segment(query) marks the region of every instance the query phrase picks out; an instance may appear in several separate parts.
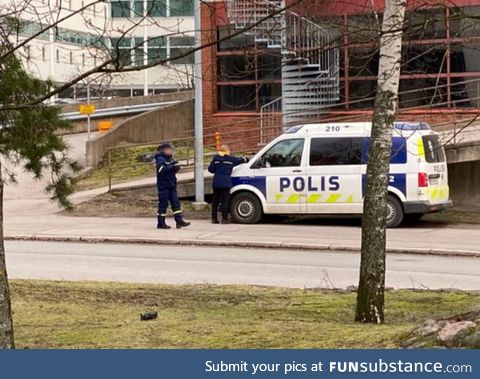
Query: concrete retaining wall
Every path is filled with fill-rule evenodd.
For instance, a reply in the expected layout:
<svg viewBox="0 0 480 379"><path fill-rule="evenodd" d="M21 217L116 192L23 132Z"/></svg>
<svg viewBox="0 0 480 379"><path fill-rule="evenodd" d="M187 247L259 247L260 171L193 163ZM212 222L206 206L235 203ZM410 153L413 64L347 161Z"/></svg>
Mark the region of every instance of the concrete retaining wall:
<svg viewBox="0 0 480 379"><path fill-rule="evenodd" d="M445 150L447 158L447 162L454 163L466 162L471 161L480 161L480 141L473 141L471 142L463 143L447 146Z"/></svg>
<svg viewBox="0 0 480 379"><path fill-rule="evenodd" d="M152 96L140 97L116 98L108 100L96 100L91 103L98 109L111 108L144 104L148 104L180 100L181 101L186 101L194 99L194 91L181 91L162 94ZM58 130L57 134L71 134L87 132L87 120L83 120L72 122L72 127L66 130ZM129 119L133 115L124 115L117 117L111 117L104 119L91 119L91 127L92 131L97 131L98 122L105 121L112 121L114 127L123 121ZM66 113L71 112L78 112L80 104L62 105L62 112Z"/></svg>
<svg viewBox="0 0 480 379"><path fill-rule="evenodd" d="M186 137L190 136L193 132L194 126L194 101L191 100L142 114L128 119L120 123L107 132L94 138L86 144L86 163L87 167L96 167L104 156L108 148L119 145L121 143L144 143Z"/></svg>
<svg viewBox="0 0 480 379"><path fill-rule="evenodd" d="M480 211L480 160L467 162L453 163L448 165L449 181L451 198L454 202L455 206L469 210L475 210Z"/></svg>

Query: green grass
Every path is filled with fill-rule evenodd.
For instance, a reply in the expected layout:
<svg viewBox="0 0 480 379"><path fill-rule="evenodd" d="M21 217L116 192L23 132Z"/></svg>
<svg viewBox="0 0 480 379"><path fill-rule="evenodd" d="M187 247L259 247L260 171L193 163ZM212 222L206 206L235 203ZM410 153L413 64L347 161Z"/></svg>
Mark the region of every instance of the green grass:
<svg viewBox="0 0 480 379"><path fill-rule="evenodd" d="M112 180L112 184L119 183L155 175L155 170L153 164L149 163L145 163L137 161L137 157L141 154L151 153L156 151L158 145L147 145L143 146L127 146L113 149L111 154ZM97 168L78 180L75 186L77 191L86 190L106 186L108 185L108 158L106 154L100 163ZM193 164L194 149L180 146L175 149L175 159L181 161L189 159L189 165ZM214 150L208 147L205 152L208 153ZM207 162L211 159L207 155L204 160Z"/></svg>
<svg viewBox="0 0 480 379"><path fill-rule="evenodd" d="M148 145L146 146L135 146L131 147L127 146L123 148L113 149L111 153L112 183L113 184L155 175L155 170L153 164L140 162L137 159L138 155L156 152L157 145ZM87 175L78 180L76 184L76 190L85 190L109 185L108 184L108 160L107 154L97 167ZM176 159L181 160L186 159L187 154L190 158L193 154L193 150L182 147L176 149Z"/></svg>
<svg viewBox="0 0 480 379"><path fill-rule="evenodd" d="M386 325L358 325L353 322L355 294L350 292L288 289L245 286L211 286L207 285L177 286L132 284L25 281L15 280L11 283L17 347L22 348L308 348L391 348L399 346L400 338L424 319L469 311L479 304L480 295L462 292L388 291L386 298ZM139 321L139 314L148 310L159 311L159 318L151 321Z"/></svg>

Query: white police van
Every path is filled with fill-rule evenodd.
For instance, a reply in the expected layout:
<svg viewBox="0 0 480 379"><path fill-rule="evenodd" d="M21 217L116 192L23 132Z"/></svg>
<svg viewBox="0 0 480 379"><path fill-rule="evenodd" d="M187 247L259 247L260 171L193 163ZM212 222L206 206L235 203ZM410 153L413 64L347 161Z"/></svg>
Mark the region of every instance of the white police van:
<svg viewBox="0 0 480 379"><path fill-rule="evenodd" d="M366 166L370 141L371 123L333 123L300 125L291 128L266 146L247 163L234 168L231 208L232 218L239 223L256 223L266 214L302 215L309 214L361 214L366 183ZM419 219L423 214L440 210L450 206L446 158L437 134L425 123L395 122L389 177L387 227L397 227L405 218Z"/></svg>

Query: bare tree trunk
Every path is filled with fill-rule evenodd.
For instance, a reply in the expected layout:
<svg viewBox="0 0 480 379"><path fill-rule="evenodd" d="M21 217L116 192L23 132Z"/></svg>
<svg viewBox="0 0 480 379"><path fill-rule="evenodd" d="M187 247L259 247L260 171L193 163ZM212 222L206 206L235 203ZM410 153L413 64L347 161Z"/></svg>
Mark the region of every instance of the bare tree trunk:
<svg viewBox="0 0 480 379"><path fill-rule="evenodd" d="M364 209L362 225L362 238L360 276L357 300L355 320L359 322L372 323L384 323L385 260L386 242L386 208L390 158L392 146L392 137L395 114L396 115L400 74L401 58L402 29L404 20L406 0L386 0L380 45L380 56L377 89L373 116L369 158L367 169L367 187L364 202Z"/></svg>
<svg viewBox="0 0 480 379"><path fill-rule="evenodd" d="M14 347L14 338L12 314L11 310L10 293L7 274L6 266L4 242L3 225L3 198L4 184L2 176L2 167L0 162L0 348L13 349Z"/></svg>

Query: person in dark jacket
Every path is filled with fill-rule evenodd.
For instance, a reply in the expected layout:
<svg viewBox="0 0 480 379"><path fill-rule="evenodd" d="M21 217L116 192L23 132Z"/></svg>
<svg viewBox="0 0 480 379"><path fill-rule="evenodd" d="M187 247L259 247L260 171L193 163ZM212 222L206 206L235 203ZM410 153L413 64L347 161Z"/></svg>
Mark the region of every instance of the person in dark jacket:
<svg viewBox="0 0 480 379"><path fill-rule="evenodd" d="M185 221L182 214L181 207L177 194L177 181L176 174L180 169L179 163L173 159L174 149L170 143L164 143L159 145L155 157L157 177L158 204L157 223L157 228L162 229L170 229L165 220L169 202L172 209L177 228L187 227L191 224Z"/></svg>
<svg viewBox="0 0 480 379"><path fill-rule="evenodd" d="M230 155L230 150L227 145L223 145L217 155L212 160L207 170L214 175L212 185L213 189L212 212L212 223L217 224L219 223L217 215L219 204L221 204L222 220L222 224L226 224L229 223L228 217L230 198L230 190L232 186L232 180L231 175L234 167L248 162L248 158L242 157L237 157Z"/></svg>

